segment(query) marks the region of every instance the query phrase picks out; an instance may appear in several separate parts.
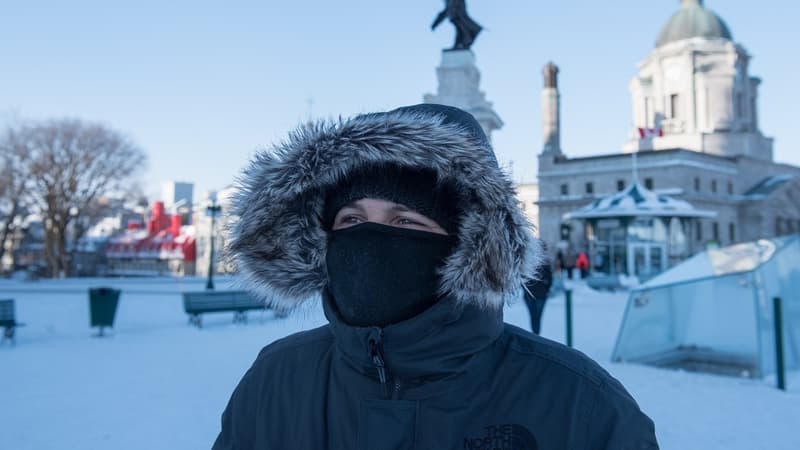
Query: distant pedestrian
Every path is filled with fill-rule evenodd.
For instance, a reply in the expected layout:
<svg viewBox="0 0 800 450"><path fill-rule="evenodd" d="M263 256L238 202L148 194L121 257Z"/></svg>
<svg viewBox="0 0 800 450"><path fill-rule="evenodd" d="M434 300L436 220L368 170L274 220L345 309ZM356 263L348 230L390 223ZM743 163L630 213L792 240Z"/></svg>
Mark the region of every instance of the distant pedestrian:
<svg viewBox="0 0 800 450"><path fill-rule="evenodd" d="M541 320L546 301L553 282L553 275L550 262L546 261L539 270L536 279L532 279L525 283L524 295L524 299L529 310L531 321L531 329L534 334L540 334Z"/></svg>
<svg viewBox="0 0 800 450"><path fill-rule="evenodd" d="M571 280L573 279L573 273L576 266L576 261L577 257L573 249L570 245L566 250L563 260L564 267L567 273L567 278Z"/></svg>
<svg viewBox="0 0 800 450"><path fill-rule="evenodd" d="M590 265L588 257L585 252L580 252L577 258L576 263L576 268L580 271L580 275L581 279L587 278Z"/></svg>

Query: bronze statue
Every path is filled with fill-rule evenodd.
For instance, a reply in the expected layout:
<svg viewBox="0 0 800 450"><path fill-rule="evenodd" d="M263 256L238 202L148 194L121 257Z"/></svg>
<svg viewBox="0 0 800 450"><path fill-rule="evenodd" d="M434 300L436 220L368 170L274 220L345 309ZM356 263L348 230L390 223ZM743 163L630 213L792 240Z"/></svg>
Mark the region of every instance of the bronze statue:
<svg viewBox="0 0 800 450"><path fill-rule="evenodd" d="M439 13L430 28L434 30L445 18L449 18L450 22L456 27L456 33L455 44L451 50L469 49L482 28L479 24L472 20L467 14L465 0L445 0L445 9Z"/></svg>

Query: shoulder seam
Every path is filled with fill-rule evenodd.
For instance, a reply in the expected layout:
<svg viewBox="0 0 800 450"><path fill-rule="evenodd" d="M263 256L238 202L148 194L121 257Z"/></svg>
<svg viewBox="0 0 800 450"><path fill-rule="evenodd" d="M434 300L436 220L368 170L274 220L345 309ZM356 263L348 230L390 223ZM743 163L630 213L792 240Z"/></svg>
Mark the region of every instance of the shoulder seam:
<svg viewBox="0 0 800 450"><path fill-rule="evenodd" d="M292 342L291 336L285 337L279 340L273 342L265 346L261 351L258 357L258 359L269 354L277 354L293 350L300 347L318 342L332 340L332 335L328 334L329 335L320 337L301 339L298 341ZM326 328L326 326L315 329L306 331L308 333Z"/></svg>
<svg viewBox="0 0 800 450"><path fill-rule="evenodd" d="M515 351L522 354L532 354L557 364L584 379L586 379L598 388L602 389L605 383L603 382L602 378L592 373L588 370L581 370L577 368L571 363L556 356L549 352L544 352L534 349L521 348L518 343L512 340L510 347Z"/></svg>

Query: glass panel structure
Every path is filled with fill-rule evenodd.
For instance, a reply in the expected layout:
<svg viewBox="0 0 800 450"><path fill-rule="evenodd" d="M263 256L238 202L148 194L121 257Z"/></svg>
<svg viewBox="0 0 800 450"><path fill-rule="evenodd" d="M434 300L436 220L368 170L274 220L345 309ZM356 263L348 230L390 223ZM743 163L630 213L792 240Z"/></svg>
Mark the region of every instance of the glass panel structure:
<svg viewBox="0 0 800 450"><path fill-rule="evenodd" d="M628 361L664 367L750 377L762 377L775 372L775 343L773 298L779 297L783 300L784 333L784 356L788 371L800 369L800 236L795 235L705 251L652 279L631 292L612 357L613 361Z"/></svg>

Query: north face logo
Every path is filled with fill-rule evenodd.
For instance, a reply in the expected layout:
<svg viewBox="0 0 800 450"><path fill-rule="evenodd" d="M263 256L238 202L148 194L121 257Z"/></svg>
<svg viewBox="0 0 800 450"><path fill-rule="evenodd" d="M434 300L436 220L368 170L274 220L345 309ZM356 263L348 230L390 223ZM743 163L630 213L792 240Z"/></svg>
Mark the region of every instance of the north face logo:
<svg viewBox="0 0 800 450"><path fill-rule="evenodd" d="M504 425L494 425L485 427L485 436L472 438L464 438L464 450L538 450L538 446L535 438L531 432L526 428L520 425L514 424L506 424Z"/></svg>

